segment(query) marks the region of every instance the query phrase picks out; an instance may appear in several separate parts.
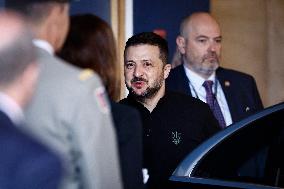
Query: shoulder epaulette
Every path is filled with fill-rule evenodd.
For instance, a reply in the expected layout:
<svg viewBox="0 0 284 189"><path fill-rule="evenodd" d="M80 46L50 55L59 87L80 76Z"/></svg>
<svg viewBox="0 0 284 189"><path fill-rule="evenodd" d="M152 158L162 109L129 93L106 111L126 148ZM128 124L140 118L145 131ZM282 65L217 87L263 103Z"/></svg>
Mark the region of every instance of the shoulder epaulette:
<svg viewBox="0 0 284 189"><path fill-rule="evenodd" d="M94 71L90 69L85 69L80 72L78 78L79 76L79 80L84 81L88 79L94 75Z"/></svg>

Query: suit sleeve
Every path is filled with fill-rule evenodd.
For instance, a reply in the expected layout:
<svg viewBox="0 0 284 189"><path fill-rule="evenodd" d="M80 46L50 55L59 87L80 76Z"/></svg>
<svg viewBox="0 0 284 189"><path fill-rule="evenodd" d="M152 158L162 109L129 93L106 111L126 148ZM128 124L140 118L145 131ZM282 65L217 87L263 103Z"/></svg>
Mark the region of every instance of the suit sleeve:
<svg viewBox="0 0 284 189"><path fill-rule="evenodd" d="M125 189L140 189L144 188L142 174L142 124L141 119L139 113L135 109L119 104L113 104L112 105L114 121L116 125L115 126L117 130L119 143L120 160L122 172L122 176Z"/></svg>
<svg viewBox="0 0 284 189"><path fill-rule="evenodd" d="M259 92L257 88L256 82L255 81L253 77L252 80L252 92L254 100L256 111L259 111L263 109L263 104L261 100Z"/></svg>
<svg viewBox="0 0 284 189"><path fill-rule="evenodd" d="M31 137L24 132L16 129L15 125L11 125L12 127L5 133L9 135L9 140L1 140L6 142L6 146L10 146L4 150L6 154L2 157L14 156L7 159L3 158L5 166L1 166L1 171L7 172L4 175L4 179L6 179L9 187L2 187L4 188L10 188L33 189L44 189L59 188L60 184L62 180L63 172L63 166L61 161L59 157L53 152L37 141L36 141ZM1 188L2 182L0 188Z"/></svg>
<svg viewBox="0 0 284 189"><path fill-rule="evenodd" d="M58 158L52 154L44 151L37 153L33 158L25 159L23 159L24 162L22 163L21 168L18 168L19 172L18 172L15 180L17 188L26 189L48 189L55 188L53 189L59 188L62 176L62 167L60 162Z"/></svg>

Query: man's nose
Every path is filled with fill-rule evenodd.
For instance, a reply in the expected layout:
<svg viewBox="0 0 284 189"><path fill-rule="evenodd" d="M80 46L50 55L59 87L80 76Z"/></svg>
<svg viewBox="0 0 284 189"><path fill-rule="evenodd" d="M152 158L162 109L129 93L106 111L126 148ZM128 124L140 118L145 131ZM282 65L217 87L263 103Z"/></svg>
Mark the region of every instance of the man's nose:
<svg viewBox="0 0 284 189"><path fill-rule="evenodd" d="M138 77L142 76L144 72L142 67L138 65L135 67L134 74L135 75L133 76Z"/></svg>
<svg viewBox="0 0 284 189"><path fill-rule="evenodd" d="M215 42L211 42L209 45L208 51L209 50L211 52L216 52L217 48L217 44Z"/></svg>

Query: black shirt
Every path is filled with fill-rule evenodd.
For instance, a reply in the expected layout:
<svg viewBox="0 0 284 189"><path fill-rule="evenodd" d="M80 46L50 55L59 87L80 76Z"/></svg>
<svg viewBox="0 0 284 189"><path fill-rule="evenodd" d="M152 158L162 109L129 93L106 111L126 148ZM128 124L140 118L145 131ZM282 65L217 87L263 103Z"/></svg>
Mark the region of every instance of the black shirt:
<svg viewBox="0 0 284 189"><path fill-rule="evenodd" d="M144 161L143 166L148 169L150 177L148 183L149 188L166 188L168 179L177 166L186 156L190 152L203 141L215 133L220 130L217 122L207 104L206 104L199 100L189 96L172 92L166 92L164 96L159 101L155 108L151 112L144 106L129 95L128 97L119 102L137 108L141 115L143 126L143 135Z"/></svg>

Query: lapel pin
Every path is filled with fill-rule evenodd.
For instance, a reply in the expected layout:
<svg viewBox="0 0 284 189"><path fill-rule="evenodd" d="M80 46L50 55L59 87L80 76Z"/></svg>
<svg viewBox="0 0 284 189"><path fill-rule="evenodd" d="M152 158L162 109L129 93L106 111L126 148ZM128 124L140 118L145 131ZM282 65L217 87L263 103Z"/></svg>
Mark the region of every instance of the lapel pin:
<svg viewBox="0 0 284 189"><path fill-rule="evenodd" d="M230 82L229 81L225 81L224 84L227 88L228 87L230 86Z"/></svg>
<svg viewBox="0 0 284 189"><path fill-rule="evenodd" d="M251 109L249 107L246 107L245 111L247 112Z"/></svg>

